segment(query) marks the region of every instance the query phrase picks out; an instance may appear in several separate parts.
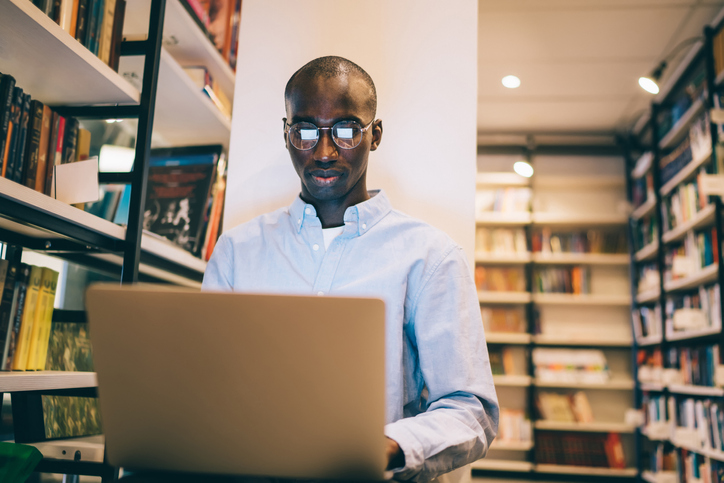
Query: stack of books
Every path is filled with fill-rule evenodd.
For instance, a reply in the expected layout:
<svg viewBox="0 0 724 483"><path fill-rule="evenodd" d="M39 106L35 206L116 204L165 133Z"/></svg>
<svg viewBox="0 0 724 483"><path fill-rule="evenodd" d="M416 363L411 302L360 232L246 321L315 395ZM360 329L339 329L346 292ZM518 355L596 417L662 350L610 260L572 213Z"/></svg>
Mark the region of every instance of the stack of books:
<svg viewBox="0 0 724 483"><path fill-rule="evenodd" d="M550 392L539 392L536 397L536 406L539 414L542 419L549 421L572 423L590 423L594 421L593 413L588 399L585 392L578 391L572 394L562 394Z"/></svg>
<svg viewBox="0 0 724 483"><path fill-rule="evenodd" d="M609 381L610 375L606 358L602 350L588 349L562 349L534 348L532 354L533 361L535 368L535 376L540 382L574 384L604 384Z"/></svg>
<svg viewBox="0 0 724 483"><path fill-rule="evenodd" d="M666 268L664 276L665 281L667 282L697 274L704 268L718 262L718 247L716 227L696 233L692 231L688 232L683 242L677 246L671 248L666 251L665 258L665 264Z"/></svg>
<svg viewBox="0 0 724 483"><path fill-rule="evenodd" d="M491 212L502 212L506 213L527 212L530 210L531 188L520 188L508 187L510 188L488 189L478 189L476 192L476 214Z"/></svg>
<svg viewBox="0 0 724 483"><path fill-rule="evenodd" d="M528 252L527 248L526 235L524 229L520 228L494 228L478 227L476 233L476 253L485 254L524 254Z"/></svg>
<svg viewBox="0 0 724 483"><path fill-rule="evenodd" d="M475 280L476 286L479 291L496 291L518 292L525 291L525 274L523 268L515 267L506 268L494 267L486 267L478 265L475 269Z"/></svg>
<svg viewBox="0 0 724 483"><path fill-rule="evenodd" d="M536 431L536 448L535 455L537 464L567 465L573 466L594 467L622 469L626 467L626 459L620 437L617 433L568 433Z"/></svg>
<svg viewBox="0 0 724 483"><path fill-rule="evenodd" d="M540 293L591 294L590 271L590 267L586 266L575 266L573 267L549 267L536 269L534 276L534 283L536 291Z"/></svg>

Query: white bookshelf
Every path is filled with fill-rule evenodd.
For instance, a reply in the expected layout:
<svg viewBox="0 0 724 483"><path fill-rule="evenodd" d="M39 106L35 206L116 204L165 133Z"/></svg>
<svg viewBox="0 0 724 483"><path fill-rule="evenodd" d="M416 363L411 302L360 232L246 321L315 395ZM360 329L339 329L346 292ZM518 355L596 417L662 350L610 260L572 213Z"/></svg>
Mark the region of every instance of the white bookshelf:
<svg viewBox="0 0 724 483"><path fill-rule="evenodd" d="M3 0L0 4L0 30L2 34L2 70L16 79L18 86L38 100L48 105L113 104L139 104L140 92L72 37L28 0Z"/></svg>
<svg viewBox="0 0 724 483"><path fill-rule="evenodd" d="M707 396L719 397L724 396L724 389L717 387L700 386L681 384L669 384L667 387L669 392L677 394Z"/></svg>
<svg viewBox="0 0 724 483"><path fill-rule="evenodd" d="M530 252L520 253L501 253L475 252L475 262L478 263L494 265L497 264L525 264L530 263L532 258Z"/></svg>
<svg viewBox="0 0 724 483"><path fill-rule="evenodd" d="M590 475L603 476L614 476L629 477L636 476L638 472L636 468L615 469L611 468L558 465L539 464L534 467L534 471L541 473L551 473L560 474L579 475L586 476Z"/></svg>
<svg viewBox="0 0 724 483"><path fill-rule="evenodd" d="M0 373L0 393L62 389L89 388L97 387L97 378L94 372L39 371L35 372L29 371L27 372L4 372Z"/></svg>
<svg viewBox="0 0 724 483"><path fill-rule="evenodd" d="M486 332L485 336L488 343L506 344L515 345L525 345L531 343L531 335L527 333L515 333L493 332Z"/></svg>
<svg viewBox="0 0 724 483"><path fill-rule="evenodd" d="M547 253L537 252L532 254L532 261L536 264L572 264L595 265L614 265L627 266L630 260L628 255L624 254L570 253Z"/></svg>
<svg viewBox="0 0 724 483"><path fill-rule="evenodd" d="M554 189L556 188L569 189L573 186L577 188L596 189L603 189L616 188L625 189L626 181L624 176L610 175L590 177L592 176L562 176L540 175L535 177L535 188L540 189Z"/></svg>
<svg viewBox="0 0 724 483"><path fill-rule="evenodd" d="M635 220L638 220L654 212L656 207L656 200L653 196L644 203L633 211L630 217Z"/></svg>
<svg viewBox="0 0 724 483"><path fill-rule="evenodd" d="M698 212L693 218L677 227L662 234L662 241L665 243L669 243L680 240L685 237L687 232L691 230L695 230L712 225L715 221L715 205L707 205L704 209Z"/></svg>
<svg viewBox="0 0 724 483"><path fill-rule="evenodd" d="M523 226L531 223L531 212L484 212L476 214L476 224L479 226Z"/></svg>
<svg viewBox="0 0 724 483"><path fill-rule="evenodd" d="M531 472L534 464L526 461L506 460L498 460L485 458L474 462L471 464L471 468L475 470L509 471L514 472Z"/></svg>
<svg viewBox="0 0 724 483"><path fill-rule="evenodd" d="M659 245L657 240L656 240L637 251L634 256L635 260L640 262L652 259L655 257L658 251Z"/></svg>
<svg viewBox="0 0 724 483"><path fill-rule="evenodd" d="M478 291L479 302L487 304L523 304L531 302L531 292L515 292L493 291Z"/></svg>
<svg viewBox="0 0 724 483"><path fill-rule="evenodd" d="M672 178L663 185L660 190L661 196L666 196L681 183L687 181L695 176L699 168L711 160L711 151L709 151L704 153L697 158L693 159Z"/></svg>
<svg viewBox="0 0 724 483"><path fill-rule="evenodd" d="M588 338L580 337L572 337L564 335L541 335L532 336L533 342L538 345L573 346L590 346L613 347L631 347L632 343L632 338L618 338L618 339L594 337Z"/></svg>
<svg viewBox="0 0 724 483"><path fill-rule="evenodd" d="M656 289L652 289L641 292L636 295L636 301L640 304L646 303L653 302L659 299L660 295L660 291L657 287Z"/></svg>
<svg viewBox="0 0 724 483"><path fill-rule="evenodd" d="M648 336L644 337L637 338L637 345L642 346L649 346L661 343L662 341L662 334L653 334Z"/></svg>
<svg viewBox="0 0 724 483"><path fill-rule="evenodd" d="M639 384L639 386L642 391L661 392L662 392L666 389L666 385L659 383L648 383L644 382Z"/></svg>
<svg viewBox="0 0 724 483"><path fill-rule="evenodd" d="M632 390L635 385L633 380L621 378L613 378L604 383L595 384L576 382L563 382L534 380L533 384L537 387L546 388L562 388L585 389L610 390Z"/></svg>
<svg viewBox="0 0 724 483"><path fill-rule="evenodd" d="M596 432L634 433L636 427L625 423L609 422L596 422L586 423L549 421L545 420L539 420L534 423L535 429L554 431Z"/></svg>
<svg viewBox="0 0 724 483"><path fill-rule="evenodd" d="M638 158L635 164L635 166L631 173L631 177L637 179L642 178L651 169L653 160L653 154L651 151L647 151Z"/></svg>
<svg viewBox="0 0 724 483"><path fill-rule="evenodd" d="M715 263L700 270L696 273L689 276L669 281L664 283L664 290L667 292L672 292L694 288L700 285L716 281L718 277L718 264Z"/></svg>
<svg viewBox="0 0 724 483"><path fill-rule="evenodd" d="M631 305L631 297L627 295L586 294L574 294L552 293L533 293L533 302L540 305L579 305L584 306L588 305L595 306L627 306Z"/></svg>
<svg viewBox="0 0 724 483"><path fill-rule="evenodd" d="M497 386L524 387L530 386L532 382L532 377L528 375L493 375L494 384Z"/></svg>
<svg viewBox="0 0 724 483"><path fill-rule="evenodd" d="M530 186L530 179L519 175L513 172L485 172L476 174L476 188L512 187L526 187Z"/></svg>
<svg viewBox="0 0 724 483"><path fill-rule="evenodd" d="M589 215L579 214L571 214L551 212L534 212L532 216L532 224L543 225L575 227L583 227L605 225L626 225L628 221L626 214L593 214Z"/></svg>
<svg viewBox="0 0 724 483"><path fill-rule="evenodd" d="M490 447L491 450L510 451L527 451L531 450L534 446L533 441L502 441L495 439Z"/></svg>
<svg viewBox="0 0 724 483"><path fill-rule="evenodd" d="M721 331L721 327L709 327L692 330L680 331L667 331L666 336L666 340L671 341L678 341L713 335L719 334Z"/></svg>

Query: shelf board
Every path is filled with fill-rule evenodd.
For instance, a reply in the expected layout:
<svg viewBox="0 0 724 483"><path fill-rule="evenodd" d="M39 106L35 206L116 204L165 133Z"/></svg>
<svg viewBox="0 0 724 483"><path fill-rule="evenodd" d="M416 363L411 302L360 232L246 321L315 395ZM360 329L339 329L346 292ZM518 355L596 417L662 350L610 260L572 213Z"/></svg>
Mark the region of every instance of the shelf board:
<svg viewBox="0 0 724 483"><path fill-rule="evenodd" d="M691 219L677 227L669 231L663 233L662 240L665 243L669 243L680 240L685 237L688 231L697 229L712 225L715 221L715 205L708 205Z"/></svg>
<svg viewBox="0 0 724 483"><path fill-rule="evenodd" d="M35 372L4 372L0 373L0 393L7 392L14 392L47 390L64 389L87 388L97 387L97 380L96 373L92 372L41 371Z"/></svg>
<svg viewBox="0 0 724 483"><path fill-rule="evenodd" d="M525 345L531 343L531 335L527 333L516 333L494 332L486 332L485 336L487 344L498 344Z"/></svg>
<svg viewBox="0 0 724 483"><path fill-rule="evenodd" d="M594 188L598 189L613 188L624 188L626 184L625 176L619 176L538 176L533 179L533 183L534 189L548 189L552 188L577 189L582 189Z"/></svg>
<svg viewBox="0 0 724 483"><path fill-rule="evenodd" d="M532 337L533 344L542 345L571 346L592 346L615 347L631 347L633 342L630 338L626 339L615 339L593 338L588 339L584 338L579 338L555 336L536 335Z"/></svg>
<svg viewBox="0 0 724 483"><path fill-rule="evenodd" d="M631 177L635 179L642 178L651 169L653 158L653 154L651 151L647 151L638 158L635 164L635 166L631 173Z"/></svg>
<svg viewBox="0 0 724 483"><path fill-rule="evenodd" d="M661 334L653 334L648 336L639 338L636 340L638 346L647 346L659 344L662 342L662 338Z"/></svg>
<svg viewBox="0 0 724 483"><path fill-rule="evenodd" d="M674 446L698 453L705 456L718 461L724 461L724 451L712 449L713 448L705 448L697 447L693 445L687 444L672 438L670 442Z"/></svg>
<svg viewBox="0 0 724 483"><path fill-rule="evenodd" d="M666 292L670 292L689 289L711 282L716 281L718 276L718 264L715 263L702 269L697 273L689 276L664 283L664 289Z"/></svg>
<svg viewBox="0 0 724 483"><path fill-rule="evenodd" d="M476 176L476 186L481 188L488 187L528 187L531 183L531 179L519 175L513 172L478 172Z"/></svg>
<svg viewBox="0 0 724 483"><path fill-rule="evenodd" d="M492 264L525 264L531 262L531 256L530 252L520 253L497 253L477 252L475 255L475 263Z"/></svg>
<svg viewBox="0 0 724 483"><path fill-rule="evenodd" d="M635 385L633 380L629 379L612 379L602 384L588 384L577 382L543 382L536 379L533 383L536 387L555 388L570 388L587 389L610 390L629 390L633 389Z"/></svg>
<svg viewBox="0 0 724 483"><path fill-rule="evenodd" d="M179 0L167 0L164 17L163 36L163 46L181 66L204 66L214 80L229 99L233 99L235 83L235 76L234 72L215 47L212 42L201 29L191 15L183 6ZM137 38L146 36L150 9L150 0L127 0L127 19L124 23L124 36Z"/></svg>
<svg viewBox="0 0 724 483"><path fill-rule="evenodd" d="M659 149L663 150L672 147L687 134L690 123L698 117L704 110L704 103L701 98L700 98L695 101L678 121L672 127L667 134L663 137L659 143Z"/></svg>
<svg viewBox="0 0 724 483"><path fill-rule="evenodd" d="M663 384L659 383L640 383L639 386L642 391L661 392L663 392L666 388L667 387Z"/></svg>
<svg viewBox="0 0 724 483"><path fill-rule="evenodd" d="M534 422L534 427L539 430L562 431L593 432L602 432L633 433L636 427L625 423L607 422L575 423L564 422L540 420Z"/></svg>
<svg viewBox="0 0 724 483"><path fill-rule="evenodd" d="M635 477L638 473L636 468L615 469L611 468L559 465L539 464L534 466L534 471L541 473L566 474L580 475L605 476Z"/></svg>
<svg viewBox="0 0 724 483"><path fill-rule="evenodd" d="M535 252L532 256L533 262L537 264L574 264L597 265L620 265L625 266L630 263L630 257L626 254L609 254L587 253L551 253Z"/></svg>
<svg viewBox="0 0 724 483"><path fill-rule="evenodd" d="M153 130L155 139L160 139L162 144L177 146L207 144L221 144L228 150L231 128L231 122L193 82L173 57L166 50L162 48ZM119 72L126 76L135 76L140 80L143 70L143 57L137 56L122 57Z"/></svg>
<svg viewBox="0 0 724 483"><path fill-rule="evenodd" d="M28 0L5 0L0 3L0 29L3 33L2 58L2 71L13 76L21 88L35 99L49 105L126 104L139 104L140 92L72 37Z"/></svg>
<svg viewBox="0 0 724 483"><path fill-rule="evenodd" d="M530 386L532 382L532 377L527 375L493 375L494 384L497 386L522 387Z"/></svg>
<svg viewBox="0 0 724 483"><path fill-rule="evenodd" d="M494 226L498 225L515 226L527 225L531 223L531 212L484 212L476 214L476 225L490 225Z"/></svg>
<svg viewBox="0 0 724 483"><path fill-rule="evenodd" d="M667 195L682 182L686 181L695 175L699 167L708 162L711 158L711 150L707 153L705 153L698 158L691 161L685 166L672 178L663 185L660 189L661 196L665 196Z"/></svg>
<svg viewBox="0 0 724 483"><path fill-rule="evenodd" d="M479 303L496 304L525 304L531 302L531 292L525 292L482 291L478 291Z"/></svg>
<svg viewBox="0 0 724 483"><path fill-rule="evenodd" d="M666 340L671 341L678 341L703 337L720 334L718 333L722 332L720 327L707 327L698 329L674 332L666 332Z"/></svg>
<svg viewBox="0 0 724 483"><path fill-rule="evenodd" d="M543 212L532 213L532 220L533 224L544 225L567 226L581 226L604 225L626 225L628 221L627 215L615 214L567 214Z"/></svg>
<svg viewBox="0 0 724 483"><path fill-rule="evenodd" d="M634 220L638 220L654 212L656 207L656 198L650 198L632 212L631 217Z"/></svg>
<svg viewBox="0 0 724 483"><path fill-rule="evenodd" d="M645 261L654 258L658 251L659 245L657 239L636 252L634 256L635 260L640 262L641 261Z"/></svg>
<svg viewBox="0 0 724 483"><path fill-rule="evenodd" d="M471 464L471 469L476 470L509 471L514 472L530 472L533 468L533 463L525 461L501 460L492 460L487 458L476 461Z"/></svg>
<svg viewBox="0 0 724 483"><path fill-rule="evenodd" d="M636 295L636 299L637 303L641 304L646 303L657 301L660 297L660 291L657 287L656 289L647 290L640 293Z"/></svg>
<svg viewBox="0 0 724 483"><path fill-rule="evenodd" d="M527 451L531 450L534 446L533 441L502 441L495 439L490 446L490 450L511 451Z"/></svg>
<svg viewBox="0 0 724 483"><path fill-rule="evenodd" d="M724 396L724 389L717 387L700 386L681 384L669 384L667 387L670 393L691 395L710 396Z"/></svg>
<svg viewBox="0 0 724 483"><path fill-rule="evenodd" d="M649 483L678 483L678 474L674 471L670 471L654 472L646 470L641 473L641 479Z"/></svg>
<svg viewBox="0 0 724 483"><path fill-rule="evenodd" d="M538 293L533 293L533 302L542 305L583 305L606 306L627 306L631 305L631 297L627 295L611 295L589 294Z"/></svg>
<svg viewBox="0 0 724 483"><path fill-rule="evenodd" d="M81 461L88 462L102 463L105 449L105 435L93 435L95 436L76 437L67 439L53 440L31 443L24 443L34 446L40 451L43 456L44 460L52 460L73 461L76 456L75 451L78 448L81 452ZM74 451L67 451L72 448Z"/></svg>

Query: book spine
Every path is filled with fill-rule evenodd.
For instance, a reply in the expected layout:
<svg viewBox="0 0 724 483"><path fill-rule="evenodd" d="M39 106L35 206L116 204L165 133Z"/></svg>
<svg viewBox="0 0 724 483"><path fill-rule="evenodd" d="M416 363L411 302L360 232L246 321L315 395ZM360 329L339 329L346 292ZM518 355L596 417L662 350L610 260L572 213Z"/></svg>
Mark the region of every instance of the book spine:
<svg viewBox="0 0 724 483"><path fill-rule="evenodd" d="M45 325L49 310L52 319L52 314L55 290L52 290L53 299L51 297L51 288L57 283L58 273L48 268L41 268L41 278L31 334L26 366L26 370L38 370L42 354L46 330ZM46 333L49 335L49 328Z"/></svg>
<svg viewBox="0 0 724 483"><path fill-rule="evenodd" d="M26 161L25 156L27 149L27 143L29 120L31 115L30 110L30 103L31 99L29 94L23 94L19 136L15 154L15 166L12 180L18 183L22 183L24 174L26 167Z"/></svg>
<svg viewBox="0 0 724 483"><path fill-rule="evenodd" d="M59 273L52 270L48 269L51 274L43 283L43 289L45 292L44 306L45 305L40 335L40 341L35 358L35 370L41 371L45 370L49 345L49 339L52 326L52 318L54 307L54 302L57 288L57 284Z"/></svg>
<svg viewBox="0 0 724 483"><path fill-rule="evenodd" d="M74 0L61 0L60 5L60 11L58 21L58 23L62 29L72 35L71 30L73 19L73 6Z"/></svg>
<svg viewBox="0 0 724 483"><path fill-rule="evenodd" d="M97 45L97 39L96 35L99 12L102 6L102 0L89 0L90 9L88 13L87 30L86 40L85 45L90 51L94 53L94 45Z"/></svg>
<svg viewBox="0 0 724 483"><path fill-rule="evenodd" d="M8 131L11 115L13 100L13 93L15 85L15 80L11 75L3 74L0 78L0 175L4 176L7 142Z"/></svg>
<svg viewBox="0 0 724 483"><path fill-rule="evenodd" d="M86 41L89 4L89 0L79 0L78 7L76 27L75 37L81 44L85 45Z"/></svg>
<svg viewBox="0 0 724 483"><path fill-rule="evenodd" d="M116 0L105 0L104 13L102 25L100 31L99 56L100 60L109 65L112 38L113 34L113 25L116 6L115 7Z"/></svg>
<svg viewBox="0 0 724 483"><path fill-rule="evenodd" d="M65 125L65 131L63 143L62 159L61 164L66 164L74 162L76 159L77 137L78 137L79 123L77 119L73 118L67 118Z"/></svg>
<svg viewBox="0 0 724 483"><path fill-rule="evenodd" d="M12 129L9 128L7 141L9 144L6 162L5 160L6 168L4 176L9 179L14 179L15 162L16 158L17 145L19 141L20 133L20 127L23 99L23 91L21 88L15 87L13 96L12 117Z"/></svg>
<svg viewBox="0 0 724 483"><path fill-rule="evenodd" d="M61 8L62 0L52 0L52 14L51 18L58 24L60 24Z"/></svg>
<svg viewBox="0 0 724 483"><path fill-rule="evenodd" d="M30 274L20 328L17 341L17 348L13 357L13 362L12 366L13 370L23 371L27 369L29 349L35 320L35 316L42 277L42 267L32 266Z"/></svg>
<svg viewBox="0 0 724 483"><path fill-rule="evenodd" d="M43 127L43 118L44 104L34 99L31 103L30 109L32 122L29 131L29 136L27 146L27 151L25 156L27 165L25 172L24 181L25 186L35 189L37 182L37 176L39 165L40 140Z"/></svg>
<svg viewBox="0 0 724 483"><path fill-rule="evenodd" d="M30 278L31 266L24 264L19 265L16 278L13 296L10 324L5 342L1 370L6 371L12 370L12 364L17 345L17 336L19 332L22 321L23 312L25 305L26 296L28 283Z"/></svg>
<svg viewBox="0 0 724 483"><path fill-rule="evenodd" d="M70 26L69 33L75 39L77 28L78 17L79 9L79 0L72 0L71 22Z"/></svg>
<svg viewBox="0 0 724 483"><path fill-rule="evenodd" d="M10 263L7 268L4 285L0 298L0 349L2 349L2 361L6 361L6 352L12 330L12 317L14 309L15 297L15 288L20 268L18 264ZM0 368L5 369L1 361Z"/></svg>
<svg viewBox="0 0 724 483"><path fill-rule="evenodd" d="M46 169L46 178L44 192L47 196L51 194L53 170L55 163L55 157L56 147L58 140L58 135L60 116L55 112L53 112L51 121L49 142Z"/></svg>
<svg viewBox="0 0 724 483"><path fill-rule="evenodd" d="M101 33L105 11L105 2L108 0L99 0L98 5L96 12L97 17L94 26L94 40L91 49L94 55L98 56L101 37Z"/></svg>
<svg viewBox="0 0 724 483"><path fill-rule="evenodd" d="M36 182L34 189L39 192L43 193L45 189L48 156L48 152L53 114L51 110L48 106L43 106L42 117L42 125L38 153L38 163L36 175Z"/></svg>
<svg viewBox="0 0 724 483"><path fill-rule="evenodd" d="M112 42L109 62L109 66L118 73L122 39L123 41L123 25L125 16L126 0L116 0L116 11L114 15L113 30Z"/></svg>

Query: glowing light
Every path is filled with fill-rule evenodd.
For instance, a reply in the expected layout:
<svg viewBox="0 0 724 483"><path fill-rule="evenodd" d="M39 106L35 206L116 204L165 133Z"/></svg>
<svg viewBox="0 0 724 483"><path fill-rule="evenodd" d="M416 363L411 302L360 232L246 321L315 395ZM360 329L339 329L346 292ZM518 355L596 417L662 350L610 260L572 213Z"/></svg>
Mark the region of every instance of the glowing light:
<svg viewBox="0 0 724 483"><path fill-rule="evenodd" d="M643 89L652 94L659 94L659 87L655 81L647 77L639 77L639 84Z"/></svg>
<svg viewBox="0 0 724 483"><path fill-rule="evenodd" d="M521 176L528 178L532 176L534 172L533 168L528 162L524 161L515 162L513 167L515 172Z"/></svg>
<svg viewBox="0 0 724 483"><path fill-rule="evenodd" d="M521 83L520 79L517 77L513 75L507 75L509 76L505 76L502 80L502 83L505 87L513 89L519 87Z"/></svg>

